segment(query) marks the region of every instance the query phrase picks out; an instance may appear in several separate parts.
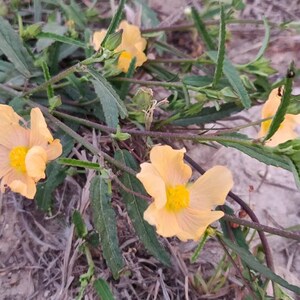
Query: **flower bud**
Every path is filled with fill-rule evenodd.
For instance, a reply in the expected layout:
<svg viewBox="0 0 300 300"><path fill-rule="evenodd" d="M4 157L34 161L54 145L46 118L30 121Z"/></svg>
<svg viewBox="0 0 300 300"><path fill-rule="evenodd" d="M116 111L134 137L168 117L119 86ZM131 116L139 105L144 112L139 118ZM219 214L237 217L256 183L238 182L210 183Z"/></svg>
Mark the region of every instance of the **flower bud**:
<svg viewBox="0 0 300 300"><path fill-rule="evenodd" d="M121 43L122 39L122 35L123 31L122 29L114 33L110 34L105 42L104 47L105 48L111 51L115 50Z"/></svg>

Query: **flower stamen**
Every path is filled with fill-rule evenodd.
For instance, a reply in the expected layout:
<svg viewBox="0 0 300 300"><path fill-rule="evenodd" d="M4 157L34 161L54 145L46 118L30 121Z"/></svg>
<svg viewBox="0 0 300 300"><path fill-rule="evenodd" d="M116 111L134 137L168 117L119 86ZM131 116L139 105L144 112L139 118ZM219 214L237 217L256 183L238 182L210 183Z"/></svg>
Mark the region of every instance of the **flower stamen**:
<svg viewBox="0 0 300 300"><path fill-rule="evenodd" d="M9 158L10 166L16 170L20 172L24 173L26 172L26 168L25 159L27 153L29 149L27 147L23 146L17 146L12 149L9 154Z"/></svg>
<svg viewBox="0 0 300 300"><path fill-rule="evenodd" d="M189 192L186 187L185 185L178 185L174 187L168 187L166 190L167 198L166 209L171 212L178 212L183 209L188 207L189 205L190 199Z"/></svg>

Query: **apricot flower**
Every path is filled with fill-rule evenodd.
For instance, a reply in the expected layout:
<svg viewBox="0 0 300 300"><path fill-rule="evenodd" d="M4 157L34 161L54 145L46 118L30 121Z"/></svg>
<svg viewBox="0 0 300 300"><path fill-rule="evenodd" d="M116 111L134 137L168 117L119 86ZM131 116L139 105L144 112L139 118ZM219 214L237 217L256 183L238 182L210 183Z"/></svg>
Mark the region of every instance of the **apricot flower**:
<svg viewBox="0 0 300 300"><path fill-rule="evenodd" d="M222 211L212 211L212 208L218 205L224 204L226 196L232 187L233 183L231 172L225 166L216 166L207 171L207 172L193 183L187 183L192 174L191 168L182 160L186 149L174 150L169 146L164 146L154 146L150 153L150 159L151 163L141 163L141 172L137 174L137 178L142 182L147 192L153 197L154 201L147 209L144 213L144 219L152 225L155 225L158 233L165 237L170 237L175 236L184 241L188 239L198 240L205 231L208 225L219 219L224 215Z"/></svg>
<svg viewBox="0 0 300 300"><path fill-rule="evenodd" d="M118 30L123 29L121 44L114 50L114 53L121 52L118 60L118 69L123 72L127 72L130 65L131 61L135 56L136 59L136 67L141 66L147 59L147 58L144 52L147 43L145 39L141 37L141 33L139 28L135 25L131 25L125 20L120 23ZM98 51L105 36L107 31L103 29L99 31L96 31L93 35L93 45L95 50Z"/></svg>
<svg viewBox="0 0 300 300"><path fill-rule="evenodd" d="M299 135L295 132L295 128L300 122L300 115L286 114L284 120L274 135L270 139L266 141L266 146L274 147L289 140L294 139ZM267 118L274 116L280 104L282 95L281 94L281 88L274 88L271 92L267 100L263 106L261 114L262 119ZM259 137L263 137L267 134L272 121L272 119L262 122L261 127L259 134Z"/></svg>
<svg viewBox="0 0 300 300"><path fill-rule="evenodd" d="M47 127L45 120L39 108L35 108L31 110L31 124L30 129L20 125L21 118L10 106L0 104L0 177L1 181L0 188L2 194L7 186L14 192L18 193L32 200L36 193L36 183L41 179L45 178L45 170L47 162L56 158L62 154L62 146L59 139L54 140L50 132Z"/></svg>

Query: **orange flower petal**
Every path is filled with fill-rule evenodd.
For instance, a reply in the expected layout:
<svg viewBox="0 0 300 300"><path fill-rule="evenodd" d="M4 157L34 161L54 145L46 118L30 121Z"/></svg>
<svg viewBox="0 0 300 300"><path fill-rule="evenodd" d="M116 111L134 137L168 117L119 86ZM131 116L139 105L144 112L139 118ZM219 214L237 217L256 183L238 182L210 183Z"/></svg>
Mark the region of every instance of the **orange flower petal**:
<svg viewBox="0 0 300 300"><path fill-rule="evenodd" d="M0 127L1 129L6 127L8 126L19 125L19 122L22 118L16 113L14 111L12 107L7 105L1 104L0 105Z"/></svg>
<svg viewBox="0 0 300 300"><path fill-rule="evenodd" d="M33 179L28 176L27 175L20 172L17 172L13 170L9 170L11 171L8 173L2 178L1 183L1 190L2 194L5 190L6 186L7 186L14 192L19 193L24 196L30 199L33 199L36 192L36 185Z"/></svg>
<svg viewBox="0 0 300 300"><path fill-rule="evenodd" d="M62 146L59 139L55 139L53 142L48 145L46 149L47 157L48 160L53 160L59 157L62 153Z"/></svg>
<svg viewBox="0 0 300 300"><path fill-rule="evenodd" d="M198 240L202 236L206 229L210 224L223 217L224 213L221 211L201 211L189 208L188 208L183 211L177 215L177 220L181 233L178 237L184 241L188 239Z"/></svg>
<svg viewBox="0 0 300 300"><path fill-rule="evenodd" d="M45 171L47 159L47 154L44 148L43 148L39 146L35 146L31 148L30 148L27 154L25 159L26 169L27 174L31 177L36 181L41 180L39 179L45 178Z"/></svg>
<svg viewBox="0 0 300 300"><path fill-rule="evenodd" d="M129 24L126 20L124 20L119 24L119 29L123 29L122 40L121 45L117 48L120 48L116 51L120 51L120 49L126 49L128 47L132 46L136 47L137 50L141 51L141 52L145 50L147 42L144 38L142 38L140 30L138 26L133 25Z"/></svg>
<svg viewBox="0 0 300 300"><path fill-rule="evenodd" d="M93 40L92 43L95 50L96 51L98 51L100 49L102 41L103 41L106 34L107 30L102 29L102 30L94 32L93 36Z"/></svg>
<svg viewBox="0 0 300 300"><path fill-rule="evenodd" d="M202 210L210 210L217 205L224 204L226 196L233 186L233 182L232 175L229 169L223 166L215 166L210 169L203 175L199 178L192 184L188 188L190 195L190 207L195 209Z"/></svg>
<svg viewBox="0 0 300 300"><path fill-rule="evenodd" d="M15 180L13 181L9 184L8 185L13 192L18 193L19 193L29 199L33 199L36 193L36 186L35 181L31 178L27 176L22 179L24 180Z"/></svg>
<svg viewBox="0 0 300 300"><path fill-rule="evenodd" d="M266 146L274 147L281 143L285 142L288 140L296 138L298 135L294 130L296 125L300 123L300 115L287 114L284 120L277 131L272 137L271 139L266 142ZM280 104L282 96L281 95L278 88L272 90L269 96L262 109L261 117L266 118L274 116ZM261 128L258 137L264 137L268 133L272 120L267 120L261 124Z"/></svg>
<svg viewBox="0 0 300 300"><path fill-rule="evenodd" d="M169 146L165 145L163 146L155 146L151 149L150 154L150 160L152 164L162 178L166 185L168 186L185 185L192 174L192 170L188 165L184 163L183 158L185 152L186 152L184 148L180 150L174 150Z"/></svg>
<svg viewBox="0 0 300 300"><path fill-rule="evenodd" d="M30 141L30 146L38 146L36 145L42 146L46 146L48 142L52 142L53 138L48 128L43 115L40 109L38 108L33 108L31 111L31 120Z"/></svg>
<svg viewBox="0 0 300 300"><path fill-rule="evenodd" d="M154 203L151 203L147 209L144 213L144 218L149 224L157 226L156 227L157 233L165 237L171 237L177 235L180 230L180 229L177 222L176 215L177 214L171 213L163 209L158 210Z"/></svg>
<svg viewBox="0 0 300 300"><path fill-rule="evenodd" d="M27 147L29 143L29 130L24 128L19 125L14 125L7 127L4 129L0 129L0 145L8 149L11 149L17 146L23 146Z"/></svg>
<svg viewBox="0 0 300 300"><path fill-rule="evenodd" d="M154 167L149 163L144 163L142 164L141 165L141 171L136 175L139 180L141 181L145 188L148 194L152 196L154 198L155 204L157 208L161 208L165 205L167 200L166 197L166 187L164 182L160 175Z"/></svg>

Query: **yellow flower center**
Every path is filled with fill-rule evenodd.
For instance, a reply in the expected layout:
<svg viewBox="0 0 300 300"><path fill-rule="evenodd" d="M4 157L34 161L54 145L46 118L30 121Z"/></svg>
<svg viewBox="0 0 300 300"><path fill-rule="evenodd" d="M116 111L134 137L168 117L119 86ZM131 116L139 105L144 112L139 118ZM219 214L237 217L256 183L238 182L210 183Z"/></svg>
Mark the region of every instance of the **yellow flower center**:
<svg viewBox="0 0 300 300"><path fill-rule="evenodd" d="M17 146L12 149L9 154L10 166L19 171L23 173L27 172L26 171L25 158L27 153L29 149L27 147L23 146Z"/></svg>
<svg viewBox="0 0 300 300"><path fill-rule="evenodd" d="M183 209L188 207L190 200L189 195L189 191L187 190L185 185L178 185L174 187L168 187L166 191L167 197L167 202L165 207L168 211L173 212L178 212Z"/></svg>
<svg viewBox="0 0 300 300"><path fill-rule="evenodd" d="M127 52L129 51L123 51L120 55L120 59L128 60L130 63L132 59L132 57L131 53Z"/></svg>

